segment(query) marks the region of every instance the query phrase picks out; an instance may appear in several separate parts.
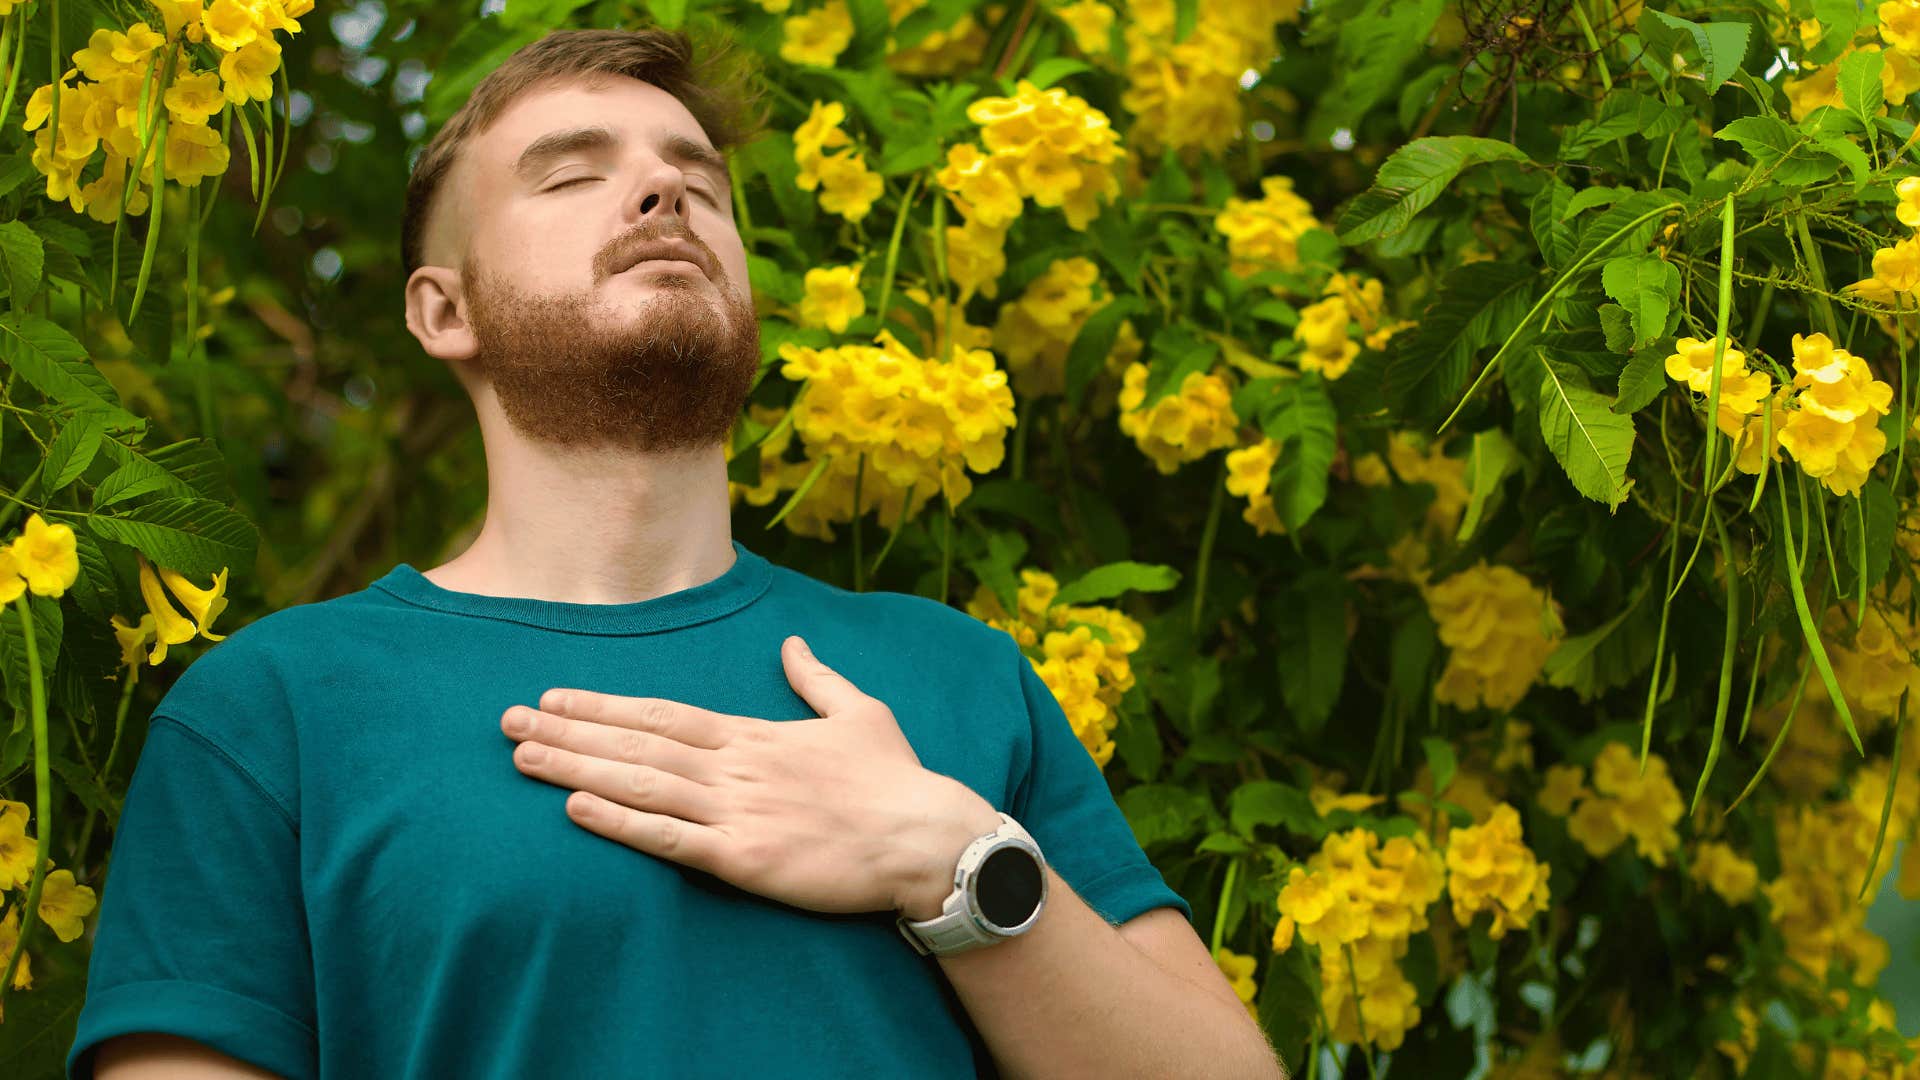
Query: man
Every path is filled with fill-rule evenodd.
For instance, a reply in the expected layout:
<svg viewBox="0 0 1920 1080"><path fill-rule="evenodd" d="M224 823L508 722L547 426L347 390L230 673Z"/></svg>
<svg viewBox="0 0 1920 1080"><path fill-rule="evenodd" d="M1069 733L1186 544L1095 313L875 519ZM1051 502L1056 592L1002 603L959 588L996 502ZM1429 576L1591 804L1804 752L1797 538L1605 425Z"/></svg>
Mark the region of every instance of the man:
<svg viewBox="0 0 1920 1080"><path fill-rule="evenodd" d="M1191 910L1149 863L1053 697L1008 636L940 604L899 594L851 594L772 566L730 539L723 442L758 369L761 348L722 150L740 138L725 89L707 86L682 35L651 31L561 31L522 49L484 80L415 166L404 231L407 326L471 393L486 447L490 496L483 530L463 554L424 573L403 562L362 592L274 613L233 634L185 672L158 707L120 819L69 1076L156 1077L172 1062L203 1076L378 1077L1279 1076L1271 1051L1189 924ZM1028 925L958 952L922 951L904 925L941 917L969 851L1010 818L1034 844L1049 888Z"/></svg>

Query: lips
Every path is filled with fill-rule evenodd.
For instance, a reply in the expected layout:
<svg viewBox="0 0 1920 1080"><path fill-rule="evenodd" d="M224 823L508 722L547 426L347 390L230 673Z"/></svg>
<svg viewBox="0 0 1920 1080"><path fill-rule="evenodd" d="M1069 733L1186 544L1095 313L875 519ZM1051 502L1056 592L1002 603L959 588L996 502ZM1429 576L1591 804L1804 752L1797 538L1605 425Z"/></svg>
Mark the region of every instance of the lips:
<svg viewBox="0 0 1920 1080"><path fill-rule="evenodd" d="M632 259L621 266L618 272L622 272L648 261L683 261L692 265L704 275L708 273L707 261L696 248L683 242L655 242L638 246L632 254Z"/></svg>

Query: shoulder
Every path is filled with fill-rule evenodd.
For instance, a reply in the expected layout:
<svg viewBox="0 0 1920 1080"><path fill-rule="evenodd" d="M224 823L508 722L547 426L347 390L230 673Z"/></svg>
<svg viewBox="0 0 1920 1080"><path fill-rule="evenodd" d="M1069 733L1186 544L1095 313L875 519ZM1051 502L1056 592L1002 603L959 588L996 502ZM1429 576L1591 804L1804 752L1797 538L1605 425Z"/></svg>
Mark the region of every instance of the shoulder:
<svg viewBox="0 0 1920 1080"><path fill-rule="evenodd" d="M842 632L855 639L883 640L891 647L940 653L949 663L989 661L1007 665L1006 675L1018 673L1011 665L1018 648L1009 634L953 607L923 596L887 591L854 592L775 565L770 596L783 606L799 607L797 625L808 625L827 632Z"/></svg>

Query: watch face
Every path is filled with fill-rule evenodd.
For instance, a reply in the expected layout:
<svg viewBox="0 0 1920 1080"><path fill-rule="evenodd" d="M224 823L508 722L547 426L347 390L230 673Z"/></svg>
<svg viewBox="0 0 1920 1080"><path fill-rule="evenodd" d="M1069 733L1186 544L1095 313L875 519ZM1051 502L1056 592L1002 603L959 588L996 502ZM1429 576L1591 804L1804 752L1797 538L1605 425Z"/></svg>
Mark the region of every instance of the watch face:
<svg viewBox="0 0 1920 1080"><path fill-rule="evenodd" d="M1023 923L1033 916L1041 901L1044 882L1039 865L1028 850L1010 845L994 850L980 866L975 879L975 893L980 911L988 921L999 927L1010 929Z"/></svg>

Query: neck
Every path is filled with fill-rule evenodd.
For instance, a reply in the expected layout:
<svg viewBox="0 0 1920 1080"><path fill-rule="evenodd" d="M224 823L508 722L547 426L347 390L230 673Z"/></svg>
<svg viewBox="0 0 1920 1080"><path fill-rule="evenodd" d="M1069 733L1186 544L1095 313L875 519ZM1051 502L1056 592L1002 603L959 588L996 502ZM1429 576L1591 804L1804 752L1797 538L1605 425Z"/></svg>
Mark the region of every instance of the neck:
<svg viewBox="0 0 1920 1080"><path fill-rule="evenodd" d="M445 564L422 573L436 584L455 591L592 604L639 602L703 584L723 575L734 564L725 458L719 445L688 451L653 453L615 448L586 449L531 442L496 417L495 424L482 423L488 469L488 501L483 526L470 547Z"/></svg>

